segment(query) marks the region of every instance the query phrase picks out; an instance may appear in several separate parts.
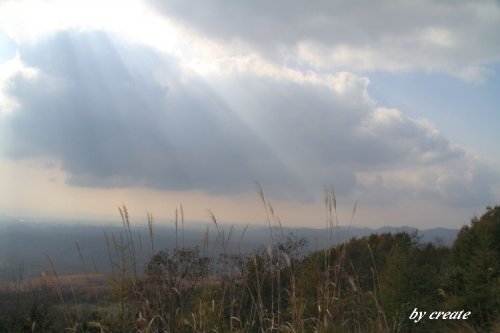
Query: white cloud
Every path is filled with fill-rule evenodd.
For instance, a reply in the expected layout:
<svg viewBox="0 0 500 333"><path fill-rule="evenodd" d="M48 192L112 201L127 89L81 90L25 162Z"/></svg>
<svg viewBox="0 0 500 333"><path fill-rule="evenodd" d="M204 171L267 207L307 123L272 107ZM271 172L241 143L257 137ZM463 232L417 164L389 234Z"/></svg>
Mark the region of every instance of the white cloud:
<svg viewBox="0 0 500 333"><path fill-rule="evenodd" d="M457 41L454 37L452 32L446 29L433 27L425 28L421 35L421 39L423 43L428 43L433 44L439 47L447 48L456 46Z"/></svg>
<svg viewBox="0 0 500 333"><path fill-rule="evenodd" d="M124 187L144 186L165 190L199 190L208 193L234 194L253 190L253 181L263 182L273 196L307 199L309 193L332 183L343 197L362 195L374 200L398 202L404 198L435 198L436 202L488 202L493 196L491 189L498 182L498 176L460 148L453 145L427 120L408 118L401 109L380 107L368 93L369 78L352 73L361 69L397 71L416 69L445 71L475 81L484 78L482 63L495 59L496 46L484 46L495 33L487 24L471 22L469 15L497 17L495 13L471 12L469 7L455 7L429 2L430 9L411 2L399 5L383 2L369 10L352 7L348 15L337 11L338 3L323 2L316 8L290 4L286 11L268 11L269 2L233 2L211 2L187 5L172 0L164 9L167 16L184 27L161 20L146 8L138 7L115 21L105 22L113 14L110 6L93 21L84 12L78 20L76 11L62 11L39 24L41 35L21 29L10 32L19 42L19 56L4 76L3 104L18 110L0 118L0 126L9 137L7 143L11 158L46 156L57 158L68 175L68 182L73 186ZM483 28L492 35L478 42L477 49L460 55L457 60L449 55L464 51L464 33L453 17L454 13L467 21L473 32ZM143 29L123 28L123 18L137 18L136 12L150 16ZM74 13L66 20L61 13ZM287 5L278 1L273 5Z"/></svg>
<svg viewBox="0 0 500 333"><path fill-rule="evenodd" d="M4 63L0 63L0 113L8 113L13 111L20 106L16 99L11 97L7 92L12 85L12 79L17 76L21 76L29 80L33 79L37 76L38 72L36 68L25 66L18 56Z"/></svg>
<svg viewBox="0 0 500 333"><path fill-rule="evenodd" d="M396 71L419 70L448 73L467 80L481 81L486 78L488 65L500 61L500 47L497 42L500 38L500 7L496 1L463 1L459 2L425 1L408 1L395 3L391 1L350 2L338 1L291 2L287 1L250 1L233 1L229 4L219 0L191 2L173 1L166 2L152 0L148 1L164 13L165 17L182 25L193 33L228 46L236 55L249 49L278 64L298 63L319 70L377 70Z"/></svg>
<svg viewBox="0 0 500 333"><path fill-rule="evenodd" d="M449 3L436 1L408 1L397 3L382 0L362 3L337 1L293 2L278 0L271 4L265 1L232 1L230 5L223 1L213 0L190 3L175 0L167 2L149 0L150 8L142 1L130 0L120 2L118 7L115 1L31 1L8 1L2 4L0 17L10 36L19 42L32 42L56 32L69 29L84 30L102 30L115 33L131 42L144 44L167 53L176 55L188 65L203 73L216 71L228 72L244 68L258 71L271 71L273 66L303 73L310 71L364 71L381 70L395 72L417 70L446 73L470 82L484 82L492 72L489 65L500 61L500 47L496 41L500 39L500 6L493 1ZM162 18L156 11L164 13Z"/></svg>
<svg viewBox="0 0 500 333"><path fill-rule="evenodd" d="M84 30L95 30L104 29L108 30L119 29L128 29L132 26L140 26L132 19L142 13L138 2L127 0L120 1L120 8L117 7L117 3L112 1L66 1L56 0L52 1L34 0L23 0L19 1L5 1L1 4L2 14L0 14L4 28L8 33L19 44L33 42L57 32L73 28Z"/></svg>
<svg viewBox="0 0 500 333"><path fill-rule="evenodd" d="M493 70L486 67L480 66L464 66L462 67L452 68L448 71L451 75L459 78L465 81L475 83L484 83L490 76L494 74Z"/></svg>
<svg viewBox="0 0 500 333"><path fill-rule="evenodd" d="M403 115L399 110L379 107L380 108L376 108L371 117L371 120L368 126L369 127L385 126L388 127L396 123L403 123Z"/></svg>

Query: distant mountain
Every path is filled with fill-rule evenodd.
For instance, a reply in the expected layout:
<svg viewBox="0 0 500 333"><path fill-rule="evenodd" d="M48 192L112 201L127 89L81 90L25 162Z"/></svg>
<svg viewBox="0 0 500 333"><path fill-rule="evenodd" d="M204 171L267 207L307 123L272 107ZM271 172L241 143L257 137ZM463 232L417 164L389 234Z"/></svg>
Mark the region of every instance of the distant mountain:
<svg viewBox="0 0 500 333"><path fill-rule="evenodd" d="M95 223L90 224L84 221L71 221L67 223L47 221L18 220L11 218L5 218L0 223L0 281L15 281L38 276L44 271L50 270L47 257L52 260L59 274L72 274L84 272L108 272L111 268L110 260L116 260L117 254L114 247L131 236L119 225L99 225ZM197 246L208 255L216 255L222 251L222 237L227 245L225 251L236 252L248 252L270 242L272 232L273 238L292 233L297 237L306 238L308 242L308 250L313 251L354 238L358 238L375 233L418 232L422 243L431 242L443 245L451 245L456 237L458 230L454 229L437 228L419 231L411 227L385 227L376 229L340 226L331 230L308 228L269 228L261 226L218 226L219 231L214 224L186 223L185 227L178 225L177 231L173 226L153 225L153 242L154 250L179 246ZM145 264L151 253L151 236L147 226L134 226L131 231L138 262Z"/></svg>

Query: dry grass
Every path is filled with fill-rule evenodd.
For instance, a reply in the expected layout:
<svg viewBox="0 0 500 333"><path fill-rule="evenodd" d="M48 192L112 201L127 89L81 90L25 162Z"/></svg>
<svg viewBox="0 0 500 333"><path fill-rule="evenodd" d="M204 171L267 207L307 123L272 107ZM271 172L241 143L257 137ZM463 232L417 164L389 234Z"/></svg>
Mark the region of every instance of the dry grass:
<svg viewBox="0 0 500 333"><path fill-rule="evenodd" d="M175 211L175 247L169 251L155 248L155 223L152 214L147 213L148 235L146 242L132 230L130 218L126 206L118 208L124 230L119 234L104 234L110 266L110 275L87 273L79 275L59 276L52 261L48 258L50 273L26 283L24 288L32 290L42 288L54 290L59 300L59 308L65 321L64 328L71 332L139 332L143 333L164 332L356 332L404 332L410 328L416 332L426 331L406 324L406 314L387 313L392 303L387 300L380 270L380 259L368 240L355 243L339 244L339 224L335 194L328 191L325 196L325 234L329 235L320 250L308 256L304 254L305 241L285 233L282 223L275 211L271 202L267 200L261 187L257 185L258 196L263 205L268 237L261 248L249 253L229 252L229 245L232 240L239 241L238 249L245 236L247 225L238 236L232 227L225 229L212 212L208 212L209 222L200 247L186 247L184 240L184 214L182 206ZM438 326L441 331L473 332L468 323L453 323L447 326ZM90 310L82 310L81 303L76 300L75 290L87 290L86 302L94 302ZM85 257L77 244L80 262L86 271ZM149 254L146 263L139 260L141 251ZM357 207L355 202L349 224L353 222ZM210 240L210 227L215 228L215 240ZM38 323L33 321L33 333Z"/></svg>

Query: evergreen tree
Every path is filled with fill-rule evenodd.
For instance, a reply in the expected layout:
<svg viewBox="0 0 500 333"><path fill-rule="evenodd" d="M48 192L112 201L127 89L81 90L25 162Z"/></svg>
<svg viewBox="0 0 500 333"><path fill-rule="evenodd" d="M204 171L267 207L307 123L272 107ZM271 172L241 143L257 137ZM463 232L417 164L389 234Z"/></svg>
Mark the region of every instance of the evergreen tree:
<svg viewBox="0 0 500 333"><path fill-rule="evenodd" d="M471 322L477 330L486 332L498 329L500 324L500 205L493 208L488 208L485 214L480 218L473 218L470 226L463 227L453 245L454 273L450 289L455 294L458 305L471 312Z"/></svg>

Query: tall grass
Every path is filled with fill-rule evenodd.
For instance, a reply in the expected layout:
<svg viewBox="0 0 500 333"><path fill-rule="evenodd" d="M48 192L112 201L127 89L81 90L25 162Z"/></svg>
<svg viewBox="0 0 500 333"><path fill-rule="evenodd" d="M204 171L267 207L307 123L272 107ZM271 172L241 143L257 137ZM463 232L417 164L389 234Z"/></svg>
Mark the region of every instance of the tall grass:
<svg viewBox="0 0 500 333"><path fill-rule="evenodd" d="M208 211L209 222L199 246L186 246L184 238L184 212L182 206L174 211L175 242L172 249L158 249L155 242L157 230L152 213L147 213L147 242L143 241L139 233L135 232L126 207L119 207L123 230L118 234L103 233L110 267L107 277L109 289L107 297L96 298L93 315L78 313L77 302L68 301L68 294L64 292L54 264L47 258L57 283L54 287L60 302L66 330L73 332L139 332L143 333L164 332L391 332L404 331L404 326L395 326L403 317L387 313L388 304L385 299L378 267L381 262L368 239L352 246L348 243L340 244L337 201L333 191L325 193L325 241L314 253L307 252L307 240L286 232L271 202L267 200L261 187L257 184L257 193L262 204L268 237L259 248L247 253L240 251L248 225L236 236L234 226L224 227L212 211ZM352 225L358 206L355 202L348 225ZM77 244L80 261L86 266L83 253ZM456 327L464 332L468 330L467 325Z"/></svg>
<svg viewBox="0 0 500 333"><path fill-rule="evenodd" d="M77 322L79 318L74 315L60 288L56 289L64 314L68 331L83 332L97 331L102 332L327 332L334 330L349 330L357 325L339 321L336 315L341 312L344 291L342 287L346 272L345 247L338 245L338 232L339 224L335 194L331 192L325 195L325 209L326 213L325 232L331 236L323 243L322 260L314 260L315 272L309 271L309 266L301 263L305 259L307 240L286 233L271 203L267 200L261 187L257 183L257 194L263 206L269 239L259 248L249 253L241 253L241 247L248 225L243 230L239 236L234 236L234 227L223 228L213 213L208 210L208 216L216 233L215 240L210 240L210 226L208 224L202 240L202 247L186 247L184 240L184 214L182 206L175 211L175 246L171 249L157 250L155 246L155 222L152 214L147 213L148 244L144 245L140 234L134 233L127 208L123 206L118 208L124 230L118 235L104 233L110 268L108 278L110 294L108 299L102 300L100 321L92 321L92 325ZM381 319L371 325L372 331L383 332L389 331L378 298L376 266L373 266L374 289L372 293L375 307L370 310L380 315ZM356 275L348 275L347 280L351 282L352 292L359 292ZM312 293L306 281L311 274L318 280ZM146 247L149 254L146 261L141 262L139 253ZM233 237L237 243L237 252L229 248ZM359 316L368 309L358 309L358 317L354 316L351 320L361 320ZM77 244L80 260L85 267L85 261L81 250ZM56 278L55 265L48 259ZM355 204L351 222L356 210ZM368 306L359 302L358 306Z"/></svg>

